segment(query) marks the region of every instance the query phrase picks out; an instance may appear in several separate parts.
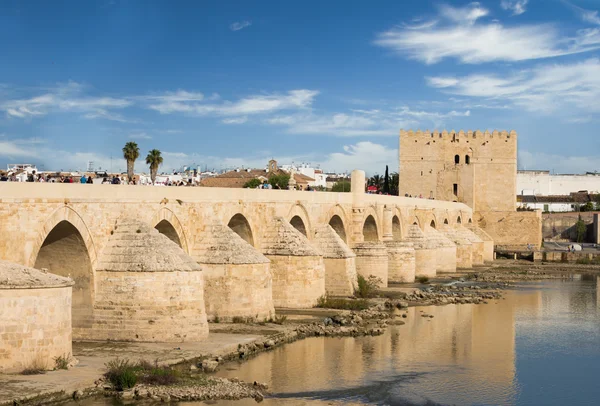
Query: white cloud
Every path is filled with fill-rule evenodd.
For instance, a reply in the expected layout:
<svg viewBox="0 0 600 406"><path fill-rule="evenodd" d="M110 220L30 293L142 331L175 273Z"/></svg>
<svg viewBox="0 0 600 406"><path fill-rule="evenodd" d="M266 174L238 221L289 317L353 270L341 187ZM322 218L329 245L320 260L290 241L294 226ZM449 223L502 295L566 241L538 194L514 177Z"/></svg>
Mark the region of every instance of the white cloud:
<svg viewBox="0 0 600 406"><path fill-rule="evenodd" d="M397 136L399 128L433 124L434 128L454 118L470 116L470 111L459 112L451 111L446 113L430 111L421 111L413 110L406 106L397 108L387 110L375 109L369 110L355 109L351 110L353 114L340 113L324 114L317 114L311 113L305 114L285 115L272 117L264 120L268 124L286 127L287 133L298 134L332 135L345 137L362 136Z"/></svg>
<svg viewBox="0 0 600 406"><path fill-rule="evenodd" d="M222 120L222 123L227 124L242 124L247 122L248 120L249 119L245 116L241 116L243 117L227 118Z"/></svg>
<svg viewBox="0 0 600 406"><path fill-rule="evenodd" d="M70 82L66 84L62 84L48 90L43 94L27 98L0 100L0 111L4 111L8 117L17 118L32 118L38 116L43 116L52 112L76 112L85 113L84 118L103 118L115 121L128 121L120 115L110 111L116 109L123 109L131 105L131 101L121 98L84 96L83 92L85 88L84 86L75 82Z"/></svg>
<svg viewBox="0 0 600 406"><path fill-rule="evenodd" d="M426 78L430 86L442 89L445 93L494 100L502 100L507 103L523 107L528 110L546 113L552 113L557 111L570 112L575 109L577 113L584 112L600 112L600 105L598 101L600 97L600 59L594 58L582 62L559 64L552 64L542 65L532 69L517 71L508 75L484 74L477 74L461 77L442 77Z"/></svg>
<svg viewBox="0 0 600 406"><path fill-rule="evenodd" d="M565 156L561 155L536 152L532 152L525 150L518 151L518 165L519 169L537 170L551 170L557 173L568 173L573 174L597 171L600 171L600 155L592 156Z"/></svg>
<svg viewBox="0 0 600 406"><path fill-rule="evenodd" d="M525 13L528 0L502 0L501 2L501 6L504 10L508 10L512 11L513 15L520 15L524 13Z"/></svg>
<svg viewBox="0 0 600 406"><path fill-rule="evenodd" d="M600 25L600 17L598 11L585 9L581 7L575 5L566 0L562 0L562 2L574 10L579 16L583 21L591 24Z"/></svg>
<svg viewBox="0 0 600 406"><path fill-rule="evenodd" d="M591 51L600 48L600 30L579 30L571 36L565 36L560 33L557 26L548 24L533 24L507 27L496 21L479 21L489 13L477 3L472 3L468 7L458 8L442 6L438 18L443 23L424 25L420 28L398 26L381 33L376 37L374 43L401 55L429 64L438 63L445 59L453 58L463 63L472 64L499 61L511 62L554 57Z"/></svg>
<svg viewBox="0 0 600 406"><path fill-rule="evenodd" d="M252 25L251 21L243 20L245 21L236 22L232 23L229 28L233 31L238 31L248 27Z"/></svg>
<svg viewBox="0 0 600 406"><path fill-rule="evenodd" d="M327 170L334 171L351 171L355 169L361 169L370 174L377 173L383 173L385 169L385 165L389 165L391 172L397 171L398 161L398 149L390 148L386 146L367 141L363 142L359 142L353 145L345 145L342 152L337 152L329 154L327 158L321 163L321 167Z"/></svg>
<svg viewBox="0 0 600 406"><path fill-rule="evenodd" d="M0 156L4 157L15 158L23 157L24 158L33 158L38 156L36 151L30 147L26 147L27 142L22 142L25 140L10 140L8 141L0 141Z"/></svg>
<svg viewBox="0 0 600 406"><path fill-rule="evenodd" d="M163 114L182 113L192 115L205 116L209 115L220 116L241 116L246 115L270 113L281 110L296 109L301 109L309 107L319 92L315 90L301 89L288 91L286 94L268 94L254 95L243 98L234 102L226 101L219 103L201 103L196 100L173 100L172 98L160 99L158 103L151 104L147 107Z"/></svg>
<svg viewBox="0 0 600 406"><path fill-rule="evenodd" d="M129 138L132 139L140 139L145 140L152 139L152 136L149 135L145 132L137 132L129 135Z"/></svg>
<svg viewBox="0 0 600 406"><path fill-rule="evenodd" d="M474 2L464 7L454 7L447 5L440 5L440 15L456 23L462 23L473 24L479 19L488 15L489 11L481 6L479 2ZM424 28L430 28L425 26Z"/></svg>

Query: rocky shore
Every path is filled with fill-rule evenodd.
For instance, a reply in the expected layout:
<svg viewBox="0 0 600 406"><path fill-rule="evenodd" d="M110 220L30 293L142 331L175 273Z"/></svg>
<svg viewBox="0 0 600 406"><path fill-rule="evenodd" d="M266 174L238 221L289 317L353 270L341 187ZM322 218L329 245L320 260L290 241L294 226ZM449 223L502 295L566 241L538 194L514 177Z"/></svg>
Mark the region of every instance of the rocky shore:
<svg viewBox="0 0 600 406"><path fill-rule="evenodd" d="M118 392L110 390L106 390L106 395L115 397L121 400L147 400L166 403L184 401L195 401L218 400L222 399L231 400L237 400L247 398L253 398L258 402L262 401L267 393L267 385L255 382L251 384L240 381L236 379L228 379L216 377L207 378L204 374L191 374L184 382L176 385L151 385L143 384L137 385L134 389Z"/></svg>

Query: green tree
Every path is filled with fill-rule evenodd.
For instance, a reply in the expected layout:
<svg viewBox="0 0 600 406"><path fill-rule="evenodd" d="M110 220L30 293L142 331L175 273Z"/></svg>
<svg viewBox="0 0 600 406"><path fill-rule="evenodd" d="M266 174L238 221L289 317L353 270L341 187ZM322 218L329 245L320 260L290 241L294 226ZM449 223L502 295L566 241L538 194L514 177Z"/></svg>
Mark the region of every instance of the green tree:
<svg viewBox="0 0 600 406"><path fill-rule="evenodd" d="M134 172L134 163L140 156L138 144L134 142L127 142L123 148L123 156L126 160L127 164L127 171L128 179L130 182L133 180Z"/></svg>
<svg viewBox="0 0 600 406"><path fill-rule="evenodd" d="M377 187L377 190L381 190L382 186L383 186L384 180L382 176L378 174L377 174L368 179L368 184L369 186L373 186Z"/></svg>
<svg viewBox="0 0 600 406"><path fill-rule="evenodd" d="M287 189L289 184L290 176L286 174L277 174L269 177L269 183L271 184L274 189Z"/></svg>
<svg viewBox="0 0 600 406"><path fill-rule="evenodd" d="M260 179L254 178L249 180L244 184L243 188L249 188L254 189L263 183L259 180Z"/></svg>
<svg viewBox="0 0 600 406"><path fill-rule="evenodd" d="M587 227L584 221L582 219L580 214L578 220L575 225L575 226L577 234L577 242L581 244L584 240L587 231Z"/></svg>
<svg viewBox="0 0 600 406"><path fill-rule="evenodd" d="M332 186L332 192L350 192L351 190L351 183L346 180L342 180L337 182Z"/></svg>
<svg viewBox="0 0 600 406"><path fill-rule="evenodd" d="M385 173L384 178L383 194L390 194L390 182L388 169L388 165L386 165Z"/></svg>
<svg viewBox="0 0 600 406"><path fill-rule="evenodd" d="M154 184L156 179L157 172L159 167L163 162L163 158L160 151L156 149L152 149L148 154L146 158L146 164L148 164L150 168L150 174L152 183Z"/></svg>
<svg viewBox="0 0 600 406"><path fill-rule="evenodd" d="M594 209L594 204L591 202L587 202L587 203L581 206L580 207L580 211L584 212L593 211Z"/></svg>
<svg viewBox="0 0 600 406"><path fill-rule="evenodd" d="M396 196L400 195L399 194L399 175L397 172L393 172L390 176L390 194Z"/></svg>

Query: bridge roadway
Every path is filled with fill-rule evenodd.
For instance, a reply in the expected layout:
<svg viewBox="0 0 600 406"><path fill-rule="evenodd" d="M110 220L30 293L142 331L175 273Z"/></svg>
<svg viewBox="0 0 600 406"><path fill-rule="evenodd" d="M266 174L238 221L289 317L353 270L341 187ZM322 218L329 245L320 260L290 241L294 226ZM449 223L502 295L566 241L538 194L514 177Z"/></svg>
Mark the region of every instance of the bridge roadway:
<svg viewBox="0 0 600 406"><path fill-rule="evenodd" d="M313 307L320 295L350 295L356 284L356 274L377 276L385 286L389 281L410 282L418 274L434 276L436 269L448 271L481 263L492 256L493 241L472 224L472 210L464 204L435 200L364 194L364 171L353 171L353 192L345 193L244 189L0 182L0 258L73 278L73 336L77 339L117 339L148 341L175 341L202 335L184 332L184 324L172 325L176 311L181 319L193 301L203 301L204 319L241 317L268 318L274 313L274 307ZM204 282L192 276L185 259L177 259L172 249L183 250L182 255L200 265ZM163 257L187 268L175 278L155 271L165 271ZM146 336L142 332L149 324L153 326ZM159 322L161 317L171 320L172 324Z"/></svg>

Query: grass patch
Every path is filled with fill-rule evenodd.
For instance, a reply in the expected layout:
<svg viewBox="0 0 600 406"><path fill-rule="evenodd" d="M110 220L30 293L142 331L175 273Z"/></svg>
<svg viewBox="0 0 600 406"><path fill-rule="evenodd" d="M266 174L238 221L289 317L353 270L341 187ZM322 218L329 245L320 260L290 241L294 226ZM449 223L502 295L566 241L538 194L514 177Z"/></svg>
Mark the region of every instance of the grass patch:
<svg viewBox="0 0 600 406"><path fill-rule="evenodd" d="M422 283L420 284L425 284L429 283L429 278L426 276L421 276L416 278L417 282Z"/></svg>
<svg viewBox="0 0 600 406"><path fill-rule="evenodd" d="M220 319L218 315L215 315L213 321L215 323L220 323Z"/></svg>
<svg viewBox="0 0 600 406"><path fill-rule="evenodd" d="M318 299L317 308L339 309L344 310L364 310L369 308L369 302L365 299L353 299L337 298L333 298L326 296L322 296Z"/></svg>
<svg viewBox="0 0 600 406"><path fill-rule="evenodd" d="M66 354L64 355L58 356L54 358L55 364L54 370L67 370L70 362L71 358L70 354Z"/></svg>
<svg viewBox="0 0 600 406"><path fill-rule="evenodd" d="M595 256L591 258L591 259L587 257L578 258L576 261L576 264L589 265L600 265L600 256Z"/></svg>
<svg viewBox="0 0 600 406"><path fill-rule="evenodd" d="M144 370L139 373L139 379L141 383L152 385L161 385L165 386L172 385L179 383L181 379L181 375L179 371L169 368L156 367L149 370Z"/></svg>
<svg viewBox="0 0 600 406"><path fill-rule="evenodd" d="M104 375L106 379L110 382L115 390L122 391L125 389L133 388L137 382L136 370L140 369L139 365L135 365L126 359L117 358L110 361L105 364L107 371Z"/></svg>
<svg viewBox="0 0 600 406"><path fill-rule="evenodd" d="M361 275L357 275L357 288L355 291L355 296L362 298L370 298L375 296L378 289L378 286L382 283L381 279L371 275L368 279Z"/></svg>
<svg viewBox="0 0 600 406"><path fill-rule="evenodd" d="M33 360L21 373L23 375L32 375L45 374L48 368L47 367L47 363L39 356Z"/></svg>

